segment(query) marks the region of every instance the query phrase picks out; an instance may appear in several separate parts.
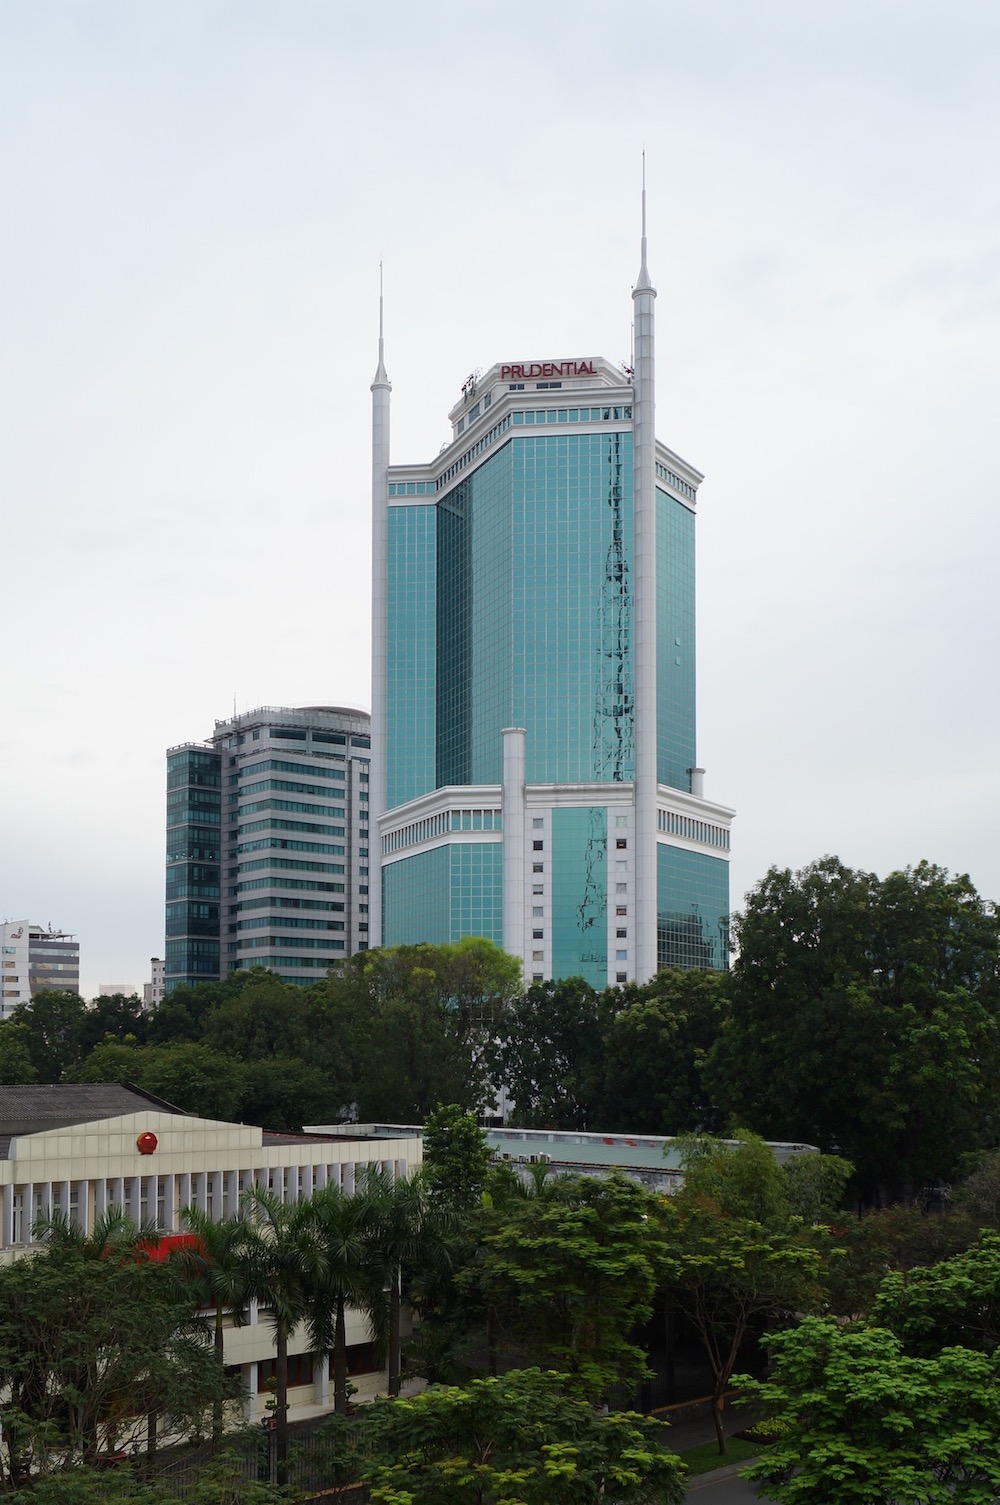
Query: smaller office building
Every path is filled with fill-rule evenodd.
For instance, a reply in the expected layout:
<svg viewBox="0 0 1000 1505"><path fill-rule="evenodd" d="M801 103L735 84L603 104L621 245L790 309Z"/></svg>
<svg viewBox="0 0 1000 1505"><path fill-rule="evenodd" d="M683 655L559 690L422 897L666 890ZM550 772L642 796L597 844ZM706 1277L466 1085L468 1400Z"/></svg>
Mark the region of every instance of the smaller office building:
<svg viewBox="0 0 1000 1505"><path fill-rule="evenodd" d="M28 1004L35 993L49 990L79 991L79 944L72 935L53 928L51 924L45 927L25 921L7 921L0 926L0 976L3 980L0 984L0 1019L7 1018L19 1004Z"/></svg>
<svg viewBox="0 0 1000 1505"><path fill-rule="evenodd" d="M272 1133L259 1127L195 1118L136 1088L116 1084L0 1086L0 1262L8 1262L35 1249L31 1227L41 1217L59 1211L88 1233L107 1209L121 1206L136 1223L152 1221L164 1237L185 1232L181 1211L192 1204L217 1219L237 1212L242 1193L254 1185L265 1186L284 1201L295 1202L333 1181L350 1193L366 1167L377 1163L400 1175L420 1164L423 1150L419 1133L390 1137ZM248 1325L225 1330L225 1363L240 1370L249 1421L262 1415L275 1358L273 1335L266 1313L252 1308ZM328 1359L311 1356L304 1327L290 1338L291 1408L329 1408L333 1401ZM362 1314L348 1311L347 1326L349 1372L362 1397L386 1390L385 1371L374 1367L368 1329Z"/></svg>

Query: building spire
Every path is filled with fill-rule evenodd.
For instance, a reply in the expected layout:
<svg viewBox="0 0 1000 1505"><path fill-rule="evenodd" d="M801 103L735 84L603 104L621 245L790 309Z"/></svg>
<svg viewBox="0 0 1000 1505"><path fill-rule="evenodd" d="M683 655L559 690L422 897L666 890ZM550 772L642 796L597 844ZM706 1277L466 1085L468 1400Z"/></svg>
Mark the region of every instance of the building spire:
<svg viewBox="0 0 1000 1505"><path fill-rule="evenodd" d="M383 307L383 270L382 263L380 260L379 269L379 328L378 351L378 366L372 384L372 391L377 387L386 387L390 386L384 363L384 330Z"/></svg>
<svg viewBox="0 0 1000 1505"><path fill-rule="evenodd" d="M646 197L645 170L645 152L643 148L642 157L641 225L641 261L639 273L635 286L635 292L652 290L652 285L647 265Z"/></svg>

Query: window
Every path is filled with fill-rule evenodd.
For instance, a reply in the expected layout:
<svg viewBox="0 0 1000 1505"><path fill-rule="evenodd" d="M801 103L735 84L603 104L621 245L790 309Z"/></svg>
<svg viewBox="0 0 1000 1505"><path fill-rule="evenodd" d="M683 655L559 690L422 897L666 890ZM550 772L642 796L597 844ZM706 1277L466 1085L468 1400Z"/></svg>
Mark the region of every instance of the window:
<svg viewBox="0 0 1000 1505"><path fill-rule="evenodd" d="M539 851L543 850L543 840L533 840L532 846L534 851Z"/></svg>
<svg viewBox="0 0 1000 1505"><path fill-rule="evenodd" d="M627 883L623 882L616 882L615 889L616 894L623 894L627 893Z"/></svg>
<svg viewBox="0 0 1000 1505"><path fill-rule="evenodd" d="M542 973L532 973L532 982L542 982L544 979Z"/></svg>
<svg viewBox="0 0 1000 1505"><path fill-rule="evenodd" d="M627 949L618 949L616 952L616 962L622 962L627 961Z"/></svg>
<svg viewBox="0 0 1000 1505"><path fill-rule="evenodd" d="M534 863L532 867L532 873L541 873L544 871L543 864L539 863Z"/></svg>
<svg viewBox="0 0 1000 1505"><path fill-rule="evenodd" d="M616 938L623 939L627 938L627 930L623 928L616 929Z"/></svg>
<svg viewBox="0 0 1000 1505"><path fill-rule="evenodd" d="M627 972L617 972L616 975L616 981L619 983L623 983L627 982Z"/></svg>
<svg viewBox="0 0 1000 1505"><path fill-rule="evenodd" d="M627 916L627 906L621 905L616 907L616 911L615 909L616 916Z"/></svg>
<svg viewBox="0 0 1000 1505"><path fill-rule="evenodd" d="M544 960L544 952L541 950L534 950L532 953L532 960L538 962Z"/></svg>
<svg viewBox="0 0 1000 1505"><path fill-rule="evenodd" d="M543 906L536 906L532 908L532 918L542 918L544 913Z"/></svg>
<svg viewBox="0 0 1000 1505"><path fill-rule="evenodd" d="M616 838L616 849L623 850L627 848L627 838Z"/></svg>
<svg viewBox="0 0 1000 1505"><path fill-rule="evenodd" d="M311 1354L288 1355L288 1384L290 1388L311 1384L313 1377L313 1358ZM271 1389L276 1379L276 1359L258 1362L258 1393L263 1393ZM352 1351L348 1347L348 1355Z"/></svg>
<svg viewBox="0 0 1000 1505"><path fill-rule="evenodd" d="M532 931L532 938L535 940L540 940L544 938L544 933L542 929L537 929Z"/></svg>
<svg viewBox="0 0 1000 1505"><path fill-rule="evenodd" d="M532 818L532 825L533 829L542 829L544 824L544 818Z"/></svg>
<svg viewBox="0 0 1000 1505"><path fill-rule="evenodd" d="M543 895L543 885L539 884L533 884L532 889L532 894L535 896Z"/></svg>

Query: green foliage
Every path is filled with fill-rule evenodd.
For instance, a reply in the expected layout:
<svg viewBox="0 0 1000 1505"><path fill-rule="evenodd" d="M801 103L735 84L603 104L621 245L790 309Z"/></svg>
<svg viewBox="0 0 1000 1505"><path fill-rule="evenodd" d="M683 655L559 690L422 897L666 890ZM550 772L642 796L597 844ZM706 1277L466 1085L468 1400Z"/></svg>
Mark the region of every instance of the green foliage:
<svg viewBox="0 0 1000 1505"><path fill-rule="evenodd" d="M669 1238L661 1262L671 1301L685 1313L699 1338L713 1373L713 1411L720 1454L727 1450L720 1414L721 1402L746 1339L798 1311L808 1310L820 1302L821 1250L810 1229L789 1212L784 1178L764 1142L744 1132L735 1148L703 1137L687 1141L684 1186L661 1210Z"/></svg>
<svg viewBox="0 0 1000 1505"><path fill-rule="evenodd" d="M57 1082L80 1059L86 1007L83 1000L75 993L55 989L38 992L28 1004L19 1005L10 1017L24 1027L26 1047L40 1082Z"/></svg>
<svg viewBox="0 0 1000 1505"><path fill-rule="evenodd" d="M922 1357L932 1356L945 1347L956 1345L992 1354L1000 1344L1000 1232L984 1231L975 1245L949 1259L904 1273L892 1272L883 1279L871 1320L892 1330L899 1337L907 1352Z"/></svg>
<svg viewBox="0 0 1000 1505"><path fill-rule="evenodd" d="M592 1125L606 1130L671 1135L688 1132L719 1132L724 1126L721 1112L713 1102L704 1080L704 1065L728 1014L728 973L700 969L664 970L645 986L619 989L616 1010L604 1005L605 1026L599 1048L604 1075L599 1112L592 1118Z"/></svg>
<svg viewBox="0 0 1000 1505"><path fill-rule="evenodd" d="M364 1409L364 1443L370 1451L369 1473L373 1505L574 1505L608 1499L623 1505L674 1505L683 1498L680 1461L657 1444L653 1424L631 1413L600 1417L587 1404L565 1394L561 1375L528 1369L474 1382L466 1388L435 1388L413 1398L377 1403Z"/></svg>
<svg viewBox="0 0 1000 1505"><path fill-rule="evenodd" d="M602 1059L599 996L581 977L533 984L523 995L512 1002L506 1018L507 1030L496 1042L491 1053L491 1070L495 1086L507 1088L514 1095L515 1105L511 1122L520 1127L595 1128L595 1111L599 1095Z"/></svg>
<svg viewBox="0 0 1000 1505"><path fill-rule="evenodd" d="M803 1141L849 1156L867 1197L874 1202L905 1196L936 1176L948 1176L962 1151L982 1141L997 1115L998 921L994 906L984 905L969 881L926 863L880 880L827 857L798 873L773 868L751 894L735 928L740 952L731 975L731 1015L712 1054L709 1077L721 1102L742 1121L770 1136Z"/></svg>
<svg viewBox="0 0 1000 1505"><path fill-rule="evenodd" d="M38 1072L31 1058L30 1033L24 1019L11 1018L0 1022L0 1085L18 1085L31 1084L37 1080Z"/></svg>
<svg viewBox="0 0 1000 1505"><path fill-rule="evenodd" d="M976 1156L976 1162L956 1191L955 1204L960 1212L982 1227L1000 1228L1000 1151L992 1150Z"/></svg>
<svg viewBox="0 0 1000 1505"><path fill-rule="evenodd" d="M774 1379L764 1384L742 1380L749 1392L787 1424L787 1430L745 1474L764 1485L768 1496L786 1505L864 1505L891 1500L897 1505L988 1505L1000 1489L1000 1378L995 1357L959 1348L945 1349L932 1359L907 1356L899 1338L883 1328L843 1327L832 1321L811 1318L771 1340L775 1360Z"/></svg>
<svg viewBox="0 0 1000 1505"><path fill-rule="evenodd" d="M454 1104L437 1106L426 1118L423 1135L423 1163L428 1189L433 1196L459 1212L468 1212L480 1201L492 1160L492 1153L475 1115Z"/></svg>
<svg viewBox="0 0 1000 1505"><path fill-rule="evenodd" d="M180 1431L197 1426L205 1409L231 1392L223 1370L195 1324L192 1295L180 1288L164 1264L150 1262L141 1252L142 1234L119 1215L111 1215L89 1240L68 1225L53 1219L45 1251L0 1268L0 1384L3 1388L2 1420L9 1478L15 1478L26 1464L90 1463L99 1452L136 1435L146 1413L155 1412Z"/></svg>
<svg viewBox="0 0 1000 1505"><path fill-rule="evenodd" d="M785 1197L791 1213L810 1223L823 1223L842 1217L844 1194L853 1171L851 1163L839 1156L820 1154L798 1154L788 1159L782 1167Z"/></svg>
<svg viewBox="0 0 1000 1505"><path fill-rule="evenodd" d="M530 1360L566 1373L578 1394L594 1402L621 1378L638 1379L645 1371L644 1354L630 1341L635 1328L650 1317L661 1251L658 1200L633 1183L616 1176L603 1180L581 1178L574 1183L573 1194L554 1198L534 1197L506 1206L486 1224L477 1263L467 1274L508 1335Z"/></svg>

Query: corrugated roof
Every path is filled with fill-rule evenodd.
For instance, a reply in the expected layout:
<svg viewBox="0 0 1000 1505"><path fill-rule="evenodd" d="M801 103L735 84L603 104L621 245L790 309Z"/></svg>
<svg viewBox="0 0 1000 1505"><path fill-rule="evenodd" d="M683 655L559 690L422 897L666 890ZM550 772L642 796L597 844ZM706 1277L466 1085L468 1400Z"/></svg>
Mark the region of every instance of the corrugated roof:
<svg viewBox="0 0 1000 1505"><path fill-rule="evenodd" d="M9 1137L76 1125L153 1109L183 1116L182 1110L131 1084L107 1083L47 1084L22 1086L0 1086L0 1145L4 1136Z"/></svg>

